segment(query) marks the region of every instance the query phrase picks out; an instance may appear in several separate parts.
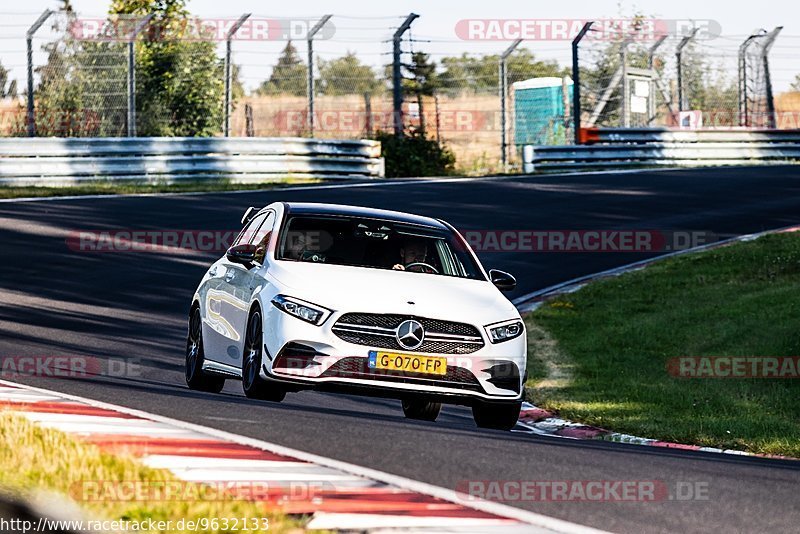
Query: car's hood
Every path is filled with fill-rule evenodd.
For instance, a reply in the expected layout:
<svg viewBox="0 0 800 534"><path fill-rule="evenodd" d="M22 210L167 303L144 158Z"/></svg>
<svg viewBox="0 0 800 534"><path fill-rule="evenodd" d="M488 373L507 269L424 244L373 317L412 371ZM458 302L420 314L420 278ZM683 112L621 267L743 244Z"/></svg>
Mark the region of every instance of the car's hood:
<svg viewBox="0 0 800 534"><path fill-rule="evenodd" d="M484 325L519 317L517 310L490 282L410 272L297 262L274 262L270 267L270 274L277 280L280 292L338 311L349 312L398 313Z"/></svg>

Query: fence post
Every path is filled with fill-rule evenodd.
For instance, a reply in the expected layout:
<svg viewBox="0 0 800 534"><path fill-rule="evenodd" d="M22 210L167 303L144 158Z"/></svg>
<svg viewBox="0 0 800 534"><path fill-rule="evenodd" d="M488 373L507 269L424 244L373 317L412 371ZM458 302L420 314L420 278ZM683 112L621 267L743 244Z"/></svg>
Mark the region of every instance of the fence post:
<svg viewBox="0 0 800 534"><path fill-rule="evenodd" d="M501 152L502 150L501 163L504 173L507 169L507 128L506 124L507 118L507 97L508 93L507 76L507 59L512 52L521 44L522 39L516 39L503 53L500 58L499 65L499 88L501 104Z"/></svg>
<svg viewBox="0 0 800 534"><path fill-rule="evenodd" d="M572 42L572 68L573 90L573 118L574 140L575 144L580 144L581 105L580 102L580 79L578 55L579 44L594 22L591 21L584 24L584 25Z"/></svg>
<svg viewBox="0 0 800 534"><path fill-rule="evenodd" d="M307 38L307 85L308 115L307 120L310 136L314 136L315 121L314 112L315 84L314 78L313 55L313 38L331 18L333 14L327 14L322 17L312 28L309 32Z"/></svg>
<svg viewBox="0 0 800 534"><path fill-rule="evenodd" d="M253 111L251 103L245 103L245 131L247 137L254 137L254 128Z"/></svg>
<svg viewBox="0 0 800 534"><path fill-rule="evenodd" d="M33 81L33 57L32 40L35 33L41 26L54 12L50 9L46 9L26 32L27 60L27 114L26 118L27 126L27 135L30 137L35 137L35 114Z"/></svg>
<svg viewBox="0 0 800 534"><path fill-rule="evenodd" d="M687 105L685 101L682 74L682 53L683 49L694 37L700 28L695 28L689 35L683 37L676 49L678 97L678 111L683 111Z"/></svg>
<svg viewBox="0 0 800 534"><path fill-rule="evenodd" d="M778 26L765 36L765 41L762 46L762 58L765 81L766 99L768 128L775 129L776 125L775 109L774 98L769 67L768 56L770 50L776 38L783 28L782 26Z"/></svg>
<svg viewBox="0 0 800 534"><path fill-rule="evenodd" d="M226 50L224 62L224 74L225 78L224 97L224 112L223 135L228 138L230 129L231 99L232 71L231 57L232 45L232 38L245 22L251 15L251 13L244 13L237 21L226 34Z"/></svg>
<svg viewBox="0 0 800 534"><path fill-rule="evenodd" d="M148 14L136 25L131 33L128 37L127 48L128 46L127 87L127 137L136 137L136 118L135 95L135 48L134 46L136 37L149 22L155 14Z"/></svg>
<svg viewBox="0 0 800 534"><path fill-rule="evenodd" d="M746 38L739 47L738 52L738 96L739 126L747 126L748 122L747 95L747 74L746 57L747 49L754 40L762 36L762 33L753 33Z"/></svg>
<svg viewBox="0 0 800 534"><path fill-rule="evenodd" d="M630 105L629 101L630 91L630 81L628 76L627 55L627 49L629 41L626 37L621 44L620 51L620 65L622 74L621 117L622 126L626 128L630 127Z"/></svg>
<svg viewBox="0 0 800 534"><path fill-rule="evenodd" d="M403 35L410 27L413 21L420 16L411 12L393 35L393 62L392 66L393 72L392 76L393 80L393 112L394 132L396 136L403 136L402 104L403 100L401 81L402 76L401 69L401 40Z"/></svg>
<svg viewBox="0 0 800 534"><path fill-rule="evenodd" d="M368 92L364 92L363 97L364 97L365 115L365 123L366 137L371 138L373 134L373 119L372 115L371 94Z"/></svg>
<svg viewBox="0 0 800 534"><path fill-rule="evenodd" d="M657 81L658 75L655 69L655 54L657 50L667 38L666 34L660 36L652 46L648 50L647 60L648 70L650 70L652 75L649 85L650 95L648 101L648 125L655 119L656 111L655 97L657 86L660 83ZM667 101L668 108L671 104Z"/></svg>

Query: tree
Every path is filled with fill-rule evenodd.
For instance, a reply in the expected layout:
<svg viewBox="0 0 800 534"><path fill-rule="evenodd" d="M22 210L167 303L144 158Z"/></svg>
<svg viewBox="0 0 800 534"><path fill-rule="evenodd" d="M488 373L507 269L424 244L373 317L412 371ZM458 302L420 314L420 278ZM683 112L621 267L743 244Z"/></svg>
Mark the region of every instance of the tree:
<svg viewBox="0 0 800 534"><path fill-rule="evenodd" d="M119 87L109 91L108 85L115 75L112 63L119 53L120 61L124 62L124 56L120 44L111 42L97 43L77 40L67 29L75 19L75 14L69 0L64 0L52 24L54 32L64 34L64 39L45 44L43 48L48 58L45 64L36 68L40 81L34 95L36 107L35 124L37 135L67 137L87 135L120 135L124 125L118 114L108 113L109 96L120 92ZM20 135L24 133L25 126L21 124Z"/></svg>
<svg viewBox="0 0 800 534"><path fill-rule="evenodd" d="M344 56L331 60L319 60L319 86L321 93L327 95L374 94L380 90L381 84L378 80L374 71L370 66L362 64L353 52L349 52Z"/></svg>
<svg viewBox="0 0 800 534"><path fill-rule="evenodd" d="M412 54L412 63L406 67L411 77L403 80L404 88L405 91L416 96L419 111L420 121L420 126L419 130L421 135L425 136L426 126L423 100L423 96L433 96L436 90L439 86L439 79L436 70L436 64L430 61L429 55L421 52L416 52Z"/></svg>
<svg viewBox="0 0 800 534"><path fill-rule="evenodd" d="M269 79L261 84L257 91L260 94L287 94L297 96L305 95L307 91L307 71L306 67L300 59L296 49L290 40L288 41L274 67Z"/></svg>
<svg viewBox="0 0 800 534"><path fill-rule="evenodd" d="M460 56L442 57L441 64L443 71L440 76L440 83L443 90L452 96L464 93L497 92L498 87L498 67L500 59L499 55L490 55L474 56L464 53ZM535 77L562 76L568 74L568 69L559 66L556 61L538 61L530 50L522 48L511 54L507 60L508 84Z"/></svg>
<svg viewBox="0 0 800 534"><path fill-rule="evenodd" d="M0 64L0 98L17 98L17 84L16 80L8 81L8 75L9 71Z"/></svg>
<svg viewBox="0 0 800 534"><path fill-rule="evenodd" d="M140 119L137 125L139 135L152 136L209 136L220 132L223 115L224 81L222 62L217 58L215 42L201 35L193 39L172 38L174 32L181 32L188 24L189 14L185 6L187 0L113 0L110 11L110 15L131 15L140 17L153 13L148 35L136 42L137 66L137 112Z"/></svg>

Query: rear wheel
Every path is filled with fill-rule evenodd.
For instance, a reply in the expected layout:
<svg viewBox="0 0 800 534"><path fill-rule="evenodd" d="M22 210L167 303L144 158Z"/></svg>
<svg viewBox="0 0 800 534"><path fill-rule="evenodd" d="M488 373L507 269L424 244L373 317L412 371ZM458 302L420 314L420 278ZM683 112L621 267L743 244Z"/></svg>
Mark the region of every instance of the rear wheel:
<svg viewBox="0 0 800 534"><path fill-rule="evenodd" d="M502 430L511 430L516 424L519 418L521 407L521 402L488 403L478 402L472 406L473 417L478 427Z"/></svg>
<svg viewBox="0 0 800 534"><path fill-rule="evenodd" d="M435 402L430 402L423 399L416 398L402 399L402 407L406 418L427 421L435 421L440 413L441 407L441 403Z"/></svg>
<svg viewBox="0 0 800 534"><path fill-rule="evenodd" d="M186 349L185 370L185 379L187 384L190 389L194 390L218 393L223 389L225 382L224 378L208 374L202 368L204 360L204 353L202 337L201 318L199 307L195 307L190 315L188 336Z"/></svg>
<svg viewBox="0 0 800 534"><path fill-rule="evenodd" d="M262 364L263 345L262 334L262 318L260 310L254 308L249 317L245 341L242 375L243 392L249 398L279 402L284 399L286 391L277 384L261 379L260 372Z"/></svg>

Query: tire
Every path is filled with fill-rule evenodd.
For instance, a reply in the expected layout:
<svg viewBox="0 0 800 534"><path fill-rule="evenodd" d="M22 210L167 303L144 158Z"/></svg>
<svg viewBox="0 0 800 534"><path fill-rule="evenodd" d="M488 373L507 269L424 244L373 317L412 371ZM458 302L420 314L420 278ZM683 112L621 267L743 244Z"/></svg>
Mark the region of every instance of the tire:
<svg viewBox="0 0 800 534"><path fill-rule="evenodd" d="M248 398L280 402L285 398L286 391L277 384L261 379L260 372L262 364L263 347L262 340L262 317L259 309L255 309L251 312L248 322L245 340L242 371L242 384L244 393Z"/></svg>
<svg viewBox="0 0 800 534"><path fill-rule="evenodd" d="M221 377L215 376L203 371L202 367L204 360L204 351L202 337L202 327L201 316L199 307L194 307L190 315L186 349L185 368L185 379L189 389L194 390L215 393L220 393L225 384L225 379Z"/></svg>
<svg viewBox="0 0 800 534"><path fill-rule="evenodd" d="M521 402L488 403L478 402L472 406L473 417L478 427L484 428L510 431L516 424L519 418L521 407Z"/></svg>
<svg viewBox="0 0 800 534"><path fill-rule="evenodd" d="M406 418L411 419L427 421L435 421L440 413L441 407L441 403L435 402L430 402L423 399L416 398L402 399L402 407Z"/></svg>

